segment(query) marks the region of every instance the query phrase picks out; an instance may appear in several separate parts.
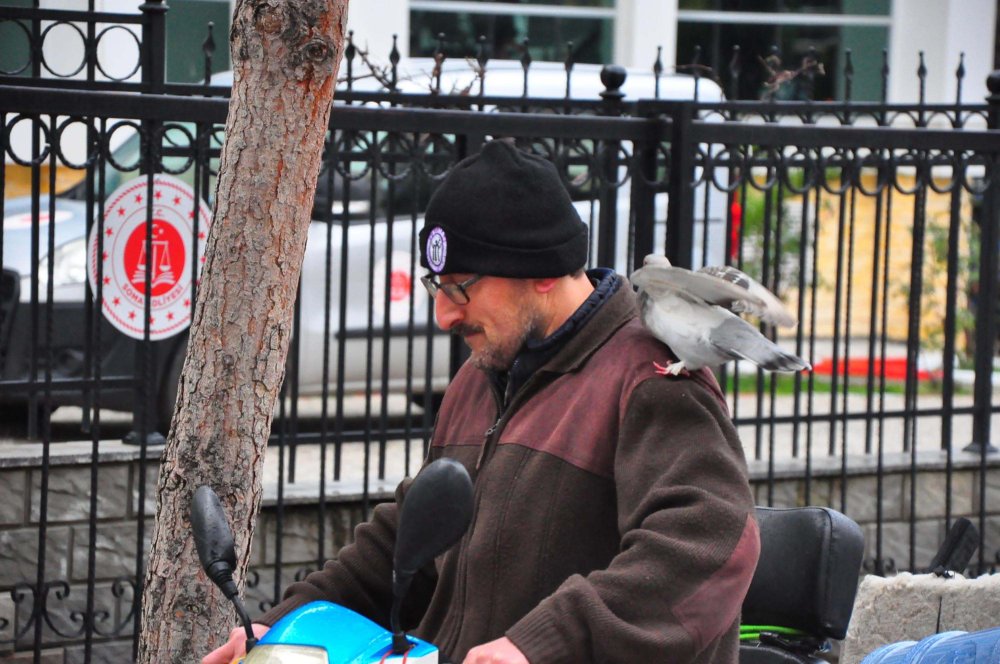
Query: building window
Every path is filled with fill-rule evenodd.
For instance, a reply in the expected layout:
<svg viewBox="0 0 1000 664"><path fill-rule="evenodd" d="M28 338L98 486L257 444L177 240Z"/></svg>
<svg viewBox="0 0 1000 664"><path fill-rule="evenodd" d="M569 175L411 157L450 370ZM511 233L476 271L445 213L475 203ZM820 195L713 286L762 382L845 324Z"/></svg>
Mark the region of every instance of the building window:
<svg viewBox="0 0 1000 664"><path fill-rule="evenodd" d="M691 62L697 46L701 48L700 64L713 68L728 95L733 88L729 67L735 45L740 47L741 70L735 94L740 99L776 98L787 99L843 100L847 93L843 74L846 50L851 49L854 72L851 93L852 100L878 101L882 91L882 51L889 46L890 0L680 0L676 62L681 66ZM802 67L811 48L815 49L816 58L822 65L822 73L814 67ZM778 86L769 83L769 78L776 71L786 71L787 82ZM776 45L781 64L770 58Z"/></svg>
<svg viewBox="0 0 1000 664"><path fill-rule="evenodd" d="M471 0L410 0L410 54L414 56L432 56L439 47L438 35L444 33L443 49L447 57L467 57L477 54L479 35L485 36L489 58L518 59L522 57L524 40L528 39L529 52L533 60L564 61L567 54L567 43L572 42L573 61L603 64L612 60L614 0L523 0L519 2L494 2Z"/></svg>

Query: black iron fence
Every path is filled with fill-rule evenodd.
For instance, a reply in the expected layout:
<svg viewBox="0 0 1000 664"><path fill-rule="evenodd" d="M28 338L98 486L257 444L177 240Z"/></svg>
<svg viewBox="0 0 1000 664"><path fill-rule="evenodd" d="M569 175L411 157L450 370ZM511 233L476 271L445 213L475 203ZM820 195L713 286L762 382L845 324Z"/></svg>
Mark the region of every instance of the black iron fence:
<svg viewBox="0 0 1000 664"><path fill-rule="evenodd" d="M439 57L417 82L426 93L409 92L397 52L383 69L349 45L319 177L286 377L265 469L268 484L249 591L263 607L276 601L289 577L322 563L350 534L345 525L423 458L437 400L463 355L459 342L435 331L431 307L418 281L416 235L428 197L453 164L493 137L507 137L554 161L591 233L591 263L629 272L649 252L665 253L679 265L735 264L781 295L801 321L794 331L766 331L813 364L813 371L792 376L767 375L737 363L720 371L762 504L831 504L866 525L869 571L920 570L955 517L977 520L981 546L971 571L989 571L1000 562L1000 505L992 447L997 336L998 105L926 104L897 105L847 102L725 102L711 74L694 62L687 76L666 75L658 61L647 75L650 100L622 96L632 72L605 67L598 96L578 100L573 93L598 71L567 61L553 70L526 58L514 69L492 68L484 51L452 70ZM28 46L22 67L0 73L0 188L5 202L0 221L0 401L7 439L0 448L0 502L14 506L0 517L0 647L42 653L51 643L68 644L87 662L96 648L135 634L158 445L169 424L186 338L182 328L194 302L227 108L227 79L210 76L213 45L206 40L206 84L198 87L163 82L163 4L148 1L139 16L0 7L0 25L23 31ZM57 24L74 25L86 44L78 79L48 75L41 45ZM101 39L125 24L137 26L135 71L114 81L102 74ZM782 80L817 75L816 66L805 63ZM338 513L346 494L357 507Z"/></svg>

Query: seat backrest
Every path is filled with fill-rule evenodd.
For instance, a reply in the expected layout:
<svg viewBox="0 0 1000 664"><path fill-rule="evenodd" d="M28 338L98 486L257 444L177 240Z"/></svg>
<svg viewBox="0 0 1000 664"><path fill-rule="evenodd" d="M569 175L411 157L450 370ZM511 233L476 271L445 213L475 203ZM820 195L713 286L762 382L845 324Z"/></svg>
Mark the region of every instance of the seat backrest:
<svg viewBox="0 0 1000 664"><path fill-rule="evenodd" d="M742 608L741 622L746 625L774 625L799 629L817 637L843 639L846 635L856 593L864 547L863 533L857 523L835 510L824 507L810 507L786 509L758 507L756 512L761 541L760 559Z"/></svg>

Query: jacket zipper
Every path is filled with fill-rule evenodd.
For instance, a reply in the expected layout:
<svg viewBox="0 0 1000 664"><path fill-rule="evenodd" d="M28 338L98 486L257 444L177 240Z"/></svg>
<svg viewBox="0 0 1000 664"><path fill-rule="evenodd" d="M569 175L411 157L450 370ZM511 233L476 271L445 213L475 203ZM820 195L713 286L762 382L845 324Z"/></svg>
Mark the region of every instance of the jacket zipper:
<svg viewBox="0 0 1000 664"><path fill-rule="evenodd" d="M461 603L460 609L455 615L460 616L464 615L466 603L467 587L466 577L468 546L475 528L479 510L480 495L480 487L477 481L474 496L474 509L472 519L463 538L463 543L459 553L458 570L458 585L455 594ZM484 434L485 440L476 465L477 472L484 460L486 448L489 444L490 437L496 432L503 418L503 409L501 399L494 388L490 385L490 390L498 413L496 421ZM439 641L438 646L445 652L450 653L457 643L459 632L459 621L454 621L448 641L448 651L443 650L444 644Z"/></svg>
<svg viewBox="0 0 1000 664"><path fill-rule="evenodd" d="M506 412L501 398L498 394L495 388L491 384L490 391L493 396L497 411L497 418L493 424L484 433L484 442L477 460L476 468L477 472L481 467L488 454L488 450L492 449L492 440L502 421Z"/></svg>
<svg viewBox="0 0 1000 664"><path fill-rule="evenodd" d="M484 432L485 440L476 465L477 472L488 459L489 453L495 445L495 437L507 414L516 412L515 403L517 396L524 396L526 388L536 382L538 371L521 388L514 398L507 399L506 409L503 404L505 400L491 384L490 389L497 411L497 418L493 425ZM459 577L460 591L455 593L460 598L461 606L457 616L463 615L467 604L468 587L466 578L468 547L477 524L479 505L481 499L480 488L477 478L474 500L474 510L472 520L464 537L465 547L460 551L459 570ZM449 651L454 649L459 635L458 623L454 623Z"/></svg>
<svg viewBox="0 0 1000 664"><path fill-rule="evenodd" d="M497 430L503 417L502 413L496 421L484 434L484 442L478 460L477 458L476 469L480 469L487 455L487 449L491 447L491 439L493 435Z"/></svg>

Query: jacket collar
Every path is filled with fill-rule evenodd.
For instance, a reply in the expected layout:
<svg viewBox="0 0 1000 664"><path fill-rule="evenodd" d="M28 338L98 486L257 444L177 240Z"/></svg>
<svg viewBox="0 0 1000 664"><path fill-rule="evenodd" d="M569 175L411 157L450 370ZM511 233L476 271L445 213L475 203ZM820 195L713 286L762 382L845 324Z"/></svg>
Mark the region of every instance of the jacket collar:
<svg viewBox="0 0 1000 664"><path fill-rule="evenodd" d="M613 275L618 282L615 292L597 310L590 318L540 370L557 373L568 373L576 370L620 328L638 315L637 300L631 284L622 275Z"/></svg>

